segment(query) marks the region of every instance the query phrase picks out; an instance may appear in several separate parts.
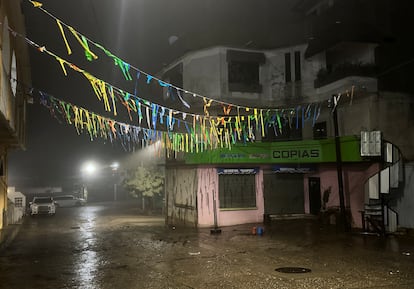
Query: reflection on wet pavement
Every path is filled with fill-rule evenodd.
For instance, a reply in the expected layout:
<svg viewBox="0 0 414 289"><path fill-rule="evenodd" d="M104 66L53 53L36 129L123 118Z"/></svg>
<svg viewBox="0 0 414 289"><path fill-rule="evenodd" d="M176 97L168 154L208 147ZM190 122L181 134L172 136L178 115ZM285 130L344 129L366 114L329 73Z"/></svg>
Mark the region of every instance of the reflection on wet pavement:
<svg viewBox="0 0 414 289"><path fill-rule="evenodd" d="M96 242L97 244L96 235L96 226L97 212L99 212L99 208L95 207L85 207L85 210L80 211L79 220L80 222L79 233L77 242L79 247L81 248L80 253L75 260L74 268L77 278L77 282L83 285L85 289L100 288L95 284L98 267L100 261L98 254L95 250Z"/></svg>
<svg viewBox="0 0 414 289"><path fill-rule="evenodd" d="M278 221L268 225L254 224L229 227L222 227L221 235L211 235L209 228L202 229L173 227L165 226L163 217L138 215L134 204L117 204L111 203L61 210L52 218L28 218L15 241L6 252L0 252L0 288L16 288L20 289L39 288L99 289L192 288L204 289L215 288L229 288L252 289L256 288L313 289L367 289L380 288L405 289L414 288L414 259L411 254L414 250L413 238L406 236L390 236L386 238L341 233L334 227L324 227L313 220ZM275 271L279 267L308 268L312 270L306 274L288 274ZM265 228L263 236L252 235L252 226L259 225Z"/></svg>

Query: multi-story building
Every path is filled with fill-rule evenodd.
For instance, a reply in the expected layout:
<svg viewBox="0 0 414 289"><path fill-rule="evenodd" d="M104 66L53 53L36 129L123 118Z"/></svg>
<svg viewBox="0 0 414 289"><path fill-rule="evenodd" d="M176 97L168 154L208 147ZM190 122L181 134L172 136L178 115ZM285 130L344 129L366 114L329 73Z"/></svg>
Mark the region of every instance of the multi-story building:
<svg viewBox="0 0 414 289"><path fill-rule="evenodd" d="M257 126L254 140L234 145L231 150L219 149L176 157L167 161L166 178L167 222L175 224L184 223L198 226L227 225L262 221L264 216L304 214L325 215L328 221L346 215L350 226L367 229L396 230L398 218L402 226L412 227L407 203L414 203L405 192L412 187L402 173L413 174L412 165L402 170L400 159L413 160L412 143L414 143L412 89L409 85L397 86L393 80L411 79L405 72L410 62L397 62L402 56L393 54L406 39L393 40L394 29L398 29L400 8L385 1L305 1L298 2L295 8L302 13L306 32L303 43L269 50L250 50L233 47L213 47L188 53L167 67L160 73L163 79L187 90L242 107L270 109L278 109L282 122L279 126L271 122ZM219 109L210 113L220 115ZM194 101L193 108L198 104Z"/></svg>
<svg viewBox="0 0 414 289"><path fill-rule="evenodd" d="M313 1L304 0L299 2L296 8L303 12L305 19L306 35L308 46L304 56L311 61L319 59L324 63L315 80L315 87L319 93L331 88L341 92L343 84L359 85L360 90L365 90L364 95L355 96L351 105L342 105L338 108L340 120L340 135L358 135L361 131L380 131L382 135L382 143L391 143L394 148L399 148L391 161L383 151L381 157L381 171L371 176L367 183L364 211L367 221L371 221L371 214L380 214L383 225L390 227L397 217L401 227L414 227L411 210L414 200L408 192L412 190L413 184L410 177L413 173L413 164L414 157L412 146L414 139L414 103L412 82L413 78L411 71L414 67L413 54L414 42L409 36L409 29L405 22L411 2L402 0L398 3L390 1L329 0ZM392 163L399 163L391 167L387 160Z"/></svg>
<svg viewBox="0 0 414 289"><path fill-rule="evenodd" d="M0 23L1 21L0 48L1 55L0 62L2 68L0 72L0 171L1 175L0 180L0 229L7 225L7 179L8 163L7 159L8 153L11 149L24 148L25 144L26 112L26 106L30 82L30 69L27 45L24 39L15 35L14 31L21 35L25 35L24 17L21 10L20 1L0 1Z"/></svg>

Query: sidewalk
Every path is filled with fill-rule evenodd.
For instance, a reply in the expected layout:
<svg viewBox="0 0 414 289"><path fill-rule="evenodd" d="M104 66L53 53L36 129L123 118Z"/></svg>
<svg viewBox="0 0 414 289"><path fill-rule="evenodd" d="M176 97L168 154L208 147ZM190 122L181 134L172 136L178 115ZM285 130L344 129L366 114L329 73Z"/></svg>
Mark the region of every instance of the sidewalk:
<svg viewBox="0 0 414 289"><path fill-rule="evenodd" d="M21 227L21 224L12 224L14 225L9 225L0 230L0 251L1 251L7 248L14 239L18 233Z"/></svg>

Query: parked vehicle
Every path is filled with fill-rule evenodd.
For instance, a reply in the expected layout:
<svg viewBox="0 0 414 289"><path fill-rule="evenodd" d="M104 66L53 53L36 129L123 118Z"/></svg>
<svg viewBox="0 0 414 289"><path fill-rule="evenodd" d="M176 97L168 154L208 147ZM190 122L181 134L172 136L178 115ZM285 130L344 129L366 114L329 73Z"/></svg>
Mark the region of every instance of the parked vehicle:
<svg viewBox="0 0 414 289"><path fill-rule="evenodd" d="M54 199L56 206L61 207L67 207L80 206L85 205L86 201L84 199L75 197L76 196L70 195L63 195L61 196L55 196Z"/></svg>
<svg viewBox="0 0 414 289"><path fill-rule="evenodd" d="M52 197L34 197L32 201L33 202L28 203L30 204L30 213L32 216L41 214L54 215L56 211L56 207L54 201Z"/></svg>

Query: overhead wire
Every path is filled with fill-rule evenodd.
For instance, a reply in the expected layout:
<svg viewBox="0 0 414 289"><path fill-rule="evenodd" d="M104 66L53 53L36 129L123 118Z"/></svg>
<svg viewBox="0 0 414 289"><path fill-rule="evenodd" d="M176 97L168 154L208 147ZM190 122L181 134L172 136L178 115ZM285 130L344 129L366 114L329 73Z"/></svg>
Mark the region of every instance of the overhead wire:
<svg viewBox="0 0 414 289"><path fill-rule="evenodd" d="M159 82L166 83L171 87L186 94L192 95L194 97L202 98L203 101L214 102L226 106L230 106L241 109L255 109L259 110L278 109L284 109L282 108L260 107L250 107L243 105L232 103L227 101L223 101L213 98L205 96L177 86L173 84L167 82L132 65L126 62L119 57L114 54L100 44L90 38L79 32L71 26L58 18L43 7L42 3L37 1L27 0L32 3L35 8L37 8L57 22L74 32L78 34L108 55L108 52L125 63L131 68L135 70L137 73L145 75L148 78L153 79Z"/></svg>

